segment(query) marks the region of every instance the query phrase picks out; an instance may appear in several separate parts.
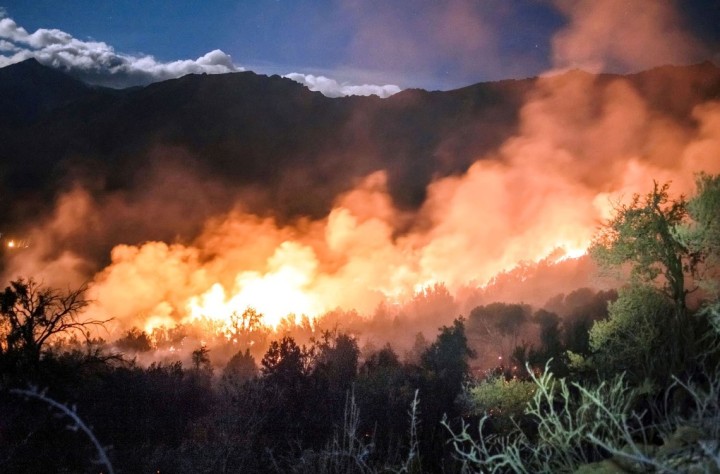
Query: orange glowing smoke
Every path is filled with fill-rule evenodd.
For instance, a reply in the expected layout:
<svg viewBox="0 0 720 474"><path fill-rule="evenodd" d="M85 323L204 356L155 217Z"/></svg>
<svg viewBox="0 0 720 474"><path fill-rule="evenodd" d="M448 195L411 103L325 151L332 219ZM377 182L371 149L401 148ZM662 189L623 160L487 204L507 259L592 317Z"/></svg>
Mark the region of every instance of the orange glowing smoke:
<svg viewBox="0 0 720 474"><path fill-rule="evenodd" d="M288 312L313 317L337 308L353 309L368 315L383 301L402 302L424 287L441 282L453 293L470 284L483 285L495 275L519 264L548 258L557 261L582 255L601 222L610 216L613 204L649 189L653 180L673 182L673 192L691 193L695 172L720 173L720 103L710 102L697 107L693 114L698 124L691 129L653 111L627 81L621 79L598 87L592 74L576 73L541 78L521 111L520 134L506 141L496 154L475 162L464 175L438 179L428 187L426 203L412 214L394 208L384 172L373 173L351 191L339 197L333 210L323 219L279 226L277 222L236 211L208 222L203 233L190 245L150 242L140 246L119 246L112 251L112 264L96 276L92 288L95 310L117 318L124 325L139 324L146 329L204 318L221 322L251 306L264 315L264 322L274 327Z"/></svg>
<svg viewBox="0 0 720 474"><path fill-rule="evenodd" d="M136 325L148 330L203 319L222 323L251 306L264 315L266 325L274 326L289 313L314 316L340 308L368 314L384 301L401 302L423 288L442 281L453 294L468 285L483 285L495 275L521 263L548 259L557 261L582 255L601 222L610 216L613 204L649 190L653 180L671 182L674 193L691 192L695 172L720 173L720 102L710 101L695 108L690 123L652 108L626 79L599 84L596 76L576 71L540 78L520 111L519 131L490 156L479 157L464 175L437 179L428 186L426 202L415 212L397 210L388 192L386 174L381 170L368 176L352 190L338 197L330 214L319 220L302 220L286 225L236 210L207 222L202 233L187 245L151 241L139 246L119 245L112 250L110 265L95 275L89 290L97 317L114 317L121 330ZM670 61L681 61L696 45L678 28L670 4L653 3L636 6L620 0L569 2L558 0L554 3L568 16L568 25L552 40L557 70L580 66L600 69L613 64L629 68L655 65L645 63L648 44L663 45L651 50ZM33 275L51 285L59 278L82 281L83 261L65 252L51 260L52 235L70 235L102 217L102 212L85 191L77 189L60 198L54 217L30 235L34 245L11 260L8 275Z"/></svg>

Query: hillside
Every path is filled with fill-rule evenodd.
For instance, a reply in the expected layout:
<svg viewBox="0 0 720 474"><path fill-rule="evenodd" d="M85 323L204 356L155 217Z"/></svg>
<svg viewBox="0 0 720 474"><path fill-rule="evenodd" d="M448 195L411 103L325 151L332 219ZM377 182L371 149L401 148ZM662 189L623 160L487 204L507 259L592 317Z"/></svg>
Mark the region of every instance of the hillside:
<svg viewBox="0 0 720 474"><path fill-rule="evenodd" d="M87 86L71 77L30 60L0 69L0 198L5 204L0 219L12 228L47 211L47 205L59 191L78 183L98 194L141 189L149 176L172 165L229 190L228 201L252 194L244 203L251 211L283 217L324 215L337 195L374 170L387 170L392 197L400 208L412 208L422 203L427 185L433 178L463 173L475 160L489 154L517 131L519 112L537 79L512 80L477 84L443 93L409 89L384 100L374 97L328 98L287 79L246 72L217 75L190 75L177 79L120 91ZM692 121L691 111L696 104L720 97L720 69L709 62L693 66L659 68L625 77L658 113L669 114L682 121ZM619 78L612 74L595 77L596 88ZM562 81L580 72L571 71L552 80Z"/></svg>

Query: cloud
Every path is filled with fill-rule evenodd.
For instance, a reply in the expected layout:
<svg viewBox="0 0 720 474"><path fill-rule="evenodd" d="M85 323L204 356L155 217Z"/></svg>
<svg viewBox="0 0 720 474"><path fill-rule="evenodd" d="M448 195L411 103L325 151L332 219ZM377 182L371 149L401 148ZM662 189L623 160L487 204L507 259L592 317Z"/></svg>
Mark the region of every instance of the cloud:
<svg viewBox="0 0 720 474"><path fill-rule="evenodd" d="M4 40L0 40L0 52L16 52L20 50L19 48L12 43Z"/></svg>
<svg viewBox="0 0 720 474"><path fill-rule="evenodd" d="M356 85L345 83L339 83L335 80L324 76L307 75L295 72L283 76L304 85L312 91L320 92L324 95L330 97L339 97L351 95L365 96L374 95L383 98L389 97L401 91L397 85L372 85L370 84Z"/></svg>
<svg viewBox="0 0 720 474"><path fill-rule="evenodd" d="M42 64L68 72L90 84L119 88L140 85L176 78L189 74L221 74L246 70L234 63L230 55L217 48L198 58L163 62L150 55L133 55L116 52L112 46L104 42L78 39L66 32L56 29L39 29L31 33L10 18L4 16L4 11L0 10L0 53L11 53L7 55L0 54L0 68L35 57ZM400 87L393 85L356 85L338 82L327 77L292 73L285 76L329 97L338 97L350 95L377 95L384 98L400 91Z"/></svg>
<svg viewBox="0 0 720 474"><path fill-rule="evenodd" d="M10 18L2 18L0 22L0 37L2 50L14 52L13 56L0 56L0 67L33 57L43 64L72 73L90 83L113 87L124 87L134 85L142 85L195 73L208 73L213 74L239 71L244 69L234 65L230 56L219 50L214 50L195 60L180 60L169 62L162 62L149 55L129 55L116 52L113 47L104 42L80 40L67 33L57 29L39 29L30 34Z"/></svg>

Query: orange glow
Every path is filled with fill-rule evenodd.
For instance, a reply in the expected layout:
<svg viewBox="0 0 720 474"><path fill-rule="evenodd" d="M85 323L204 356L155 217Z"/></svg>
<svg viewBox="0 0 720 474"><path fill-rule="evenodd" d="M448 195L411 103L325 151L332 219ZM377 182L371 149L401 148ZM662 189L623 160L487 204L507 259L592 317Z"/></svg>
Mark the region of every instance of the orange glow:
<svg viewBox="0 0 720 474"><path fill-rule="evenodd" d="M97 318L112 318L119 331L138 326L147 330L196 322L213 328L228 323L233 313L241 314L250 306L263 315L263 323L274 328L288 313L313 318L338 309L369 316L385 303L402 305L427 288L442 283L453 298L468 297L457 305L464 311L475 293L498 276L535 261L560 265L584 255L599 226L612 215L614 206L650 189L653 181L672 182L672 193L691 194L696 172L720 173L720 102L709 101L694 108L691 121L681 120L655 109L632 84L620 78L599 85L593 75L579 73L539 78L519 111L518 131L487 156L480 157L462 174L435 178L426 188L425 199L415 210L398 209L391 196L386 171L375 171L336 198L326 216L281 224L271 218L248 214L238 209L210 218L192 241L173 244L153 241L135 245L117 245L111 250L110 264L93 277L88 296L94 303L90 309ZM52 286L65 287L71 275L81 284L88 277L77 270L89 267L78 255L57 250L57 241L79 239L96 223L102 222L107 210L85 190L75 189L61 196L51 217L28 236L33 245L8 257L7 275L32 275ZM557 288L550 280L536 298L552 297ZM580 53L566 49L565 56L571 59ZM515 289L508 283L507 299Z"/></svg>
<svg viewBox="0 0 720 474"><path fill-rule="evenodd" d="M14 241L12 240L11 240L7 243L7 247L10 248L15 248L16 245Z"/></svg>
<svg viewBox="0 0 720 474"><path fill-rule="evenodd" d="M253 308L263 315L263 323L274 328L282 318L290 314L318 315L325 310L318 297L309 293L306 288L312 279L316 264L311 250L290 242L283 242L268 261L269 271L263 274L256 271L246 271L238 274L235 280L233 290L230 295L220 283L216 283L206 292L199 296L191 297L187 306L190 320L206 318L227 323L233 313L240 314L248 308Z"/></svg>

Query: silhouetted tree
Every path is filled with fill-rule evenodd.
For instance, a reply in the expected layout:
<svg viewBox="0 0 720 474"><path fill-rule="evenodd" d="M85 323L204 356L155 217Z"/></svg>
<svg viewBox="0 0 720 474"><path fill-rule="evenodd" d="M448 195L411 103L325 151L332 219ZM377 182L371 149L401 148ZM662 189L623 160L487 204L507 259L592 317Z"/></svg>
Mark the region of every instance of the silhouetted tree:
<svg viewBox="0 0 720 474"><path fill-rule="evenodd" d="M452 326L443 326L437 338L421 356L421 389L420 394L423 431L422 437L430 457L435 457L439 464L444 448L444 432L441 428L440 422L445 414L452 420L460 413L455 401L463 392L464 383L468 380L470 373L468 359L475 356L474 352L469 348L463 319L459 318L454 321Z"/></svg>
<svg viewBox="0 0 720 474"><path fill-rule="evenodd" d="M266 353L261 361L261 371L265 379L282 386L292 385L295 381L308 375L310 370L310 352L303 346L298 346L292 337L284 337L279 341L272 341Z"/></svg>
<svg viewBox="0 0 720 474"><path fill-rule="evenodd" d="M486 347L494 347L506 361L514 349L518 344L520 335L531 314L531 309L529 305L519 304L510 304L497 302L474 308L471 312L468 319L468 334L477 339Z"/></svg>
<svg viewBox="0 0 720 474"><path fill-rule="evenodd" d="M122 338L118 339L115 343L115 345L118 349L135 352L149 352L152 348L152 343L148 335L145 331L141 331L136 327L133 328L125 332Z"/></svg>
<svg viewBox="0 0 720 474"><path fill-rule="evenodd" d="M608 303L617 299L617 291L611 290L595 292L587 288L581 288L559 298L554 298L546 305L546 309L556 313L562 318L562 342L565 348L575 353L585 355L589 354L589 331L595 321L606 319L608 315Z"/></svg>
<svg viewBox="0 0 720 474"><path fill-rule="evenodd" d="M265 404L262 408L273 414L272 419L267 419L263 426L263 434L269 438L268 442L274 442L278 447L284 444L286 449L300 441L303 437L303 432L308 423L306 409L309 400L310 390L310 364L312 357L312 349L297 345L293 338L285 337L278 341L272 341L261 362L262 384L265 391Z"/></svg>
<svg viewBox="0 0 720 474"><path fill-rule="evenodd" d="M342 401L345 396L345 392L350 389L357 375L358 368L359 348L356 340L347 334L339 334L333 339L330 333L326 332L322 340L316 347L315 364L313 374L317 379L322 379L328 392L339 396Z"/></svg>
<svg viewBox="0 0 720 474"><path fill-rule="evenodd" d="M389 344L368 356L360 368L355 388L355 393L361 416L361 432L364 437L373 437L380 457L394 453L399 446L405 446L408 427L407 411L413 398L414 392L418 385L417 378L417 368L402 364L392 348Z"/></svg>
<svg viewBox="0 0 720 474"><path fill-rule="evenodd" d="M245 352L240 351L231 358L226 365L223 372L223 377L241 382L251 379L257 375L257 367L254 359L250 353L250 349L246 349Z"/></svg>
<svg viewBox="0 0 720 474"><path fill-rule="evenodd" d="M543 367L549 359L553 359L552 367L553 373L559 374L564 364L563 355L565 349L561 341L560 318L554 313L541 309L533 315L533 322L539 326L539 347L530 351L529 359L532 364L539 367Z"/></svg>
<svg viewBox="0 0 720 474"><path fill-rule="evenodd" d="M32 279L19 279L11 282L0 296L0 353L7 359L8 357L21 363L36 366L40 359L45 345L55 336L62 334L80 334L86 338L89 327L95 325L102 325L105 321L89 319L81 320L80 316L83 309L89 304L84 297L85 287L63 293L57 290L43 287Z"/></svg>
<svg viewBox="0 0 720 474"><path fill-rule="evenodd" d="M212 371L212 366L210 361L209 354L210 350L203 344L201 347L193 351L191 356L194 369L198 371L202 369Z"/></svg>
<svg viewBox="0 0 720 474"><path fill-rule="evenodd" d="M253 308L249 307L240 314L233 312L230 316L230 320L225 332L225 336L233 343L238 345L241 349L245 349L264 346L269 334L270 330L262 324L263 315Z"/></svg>

